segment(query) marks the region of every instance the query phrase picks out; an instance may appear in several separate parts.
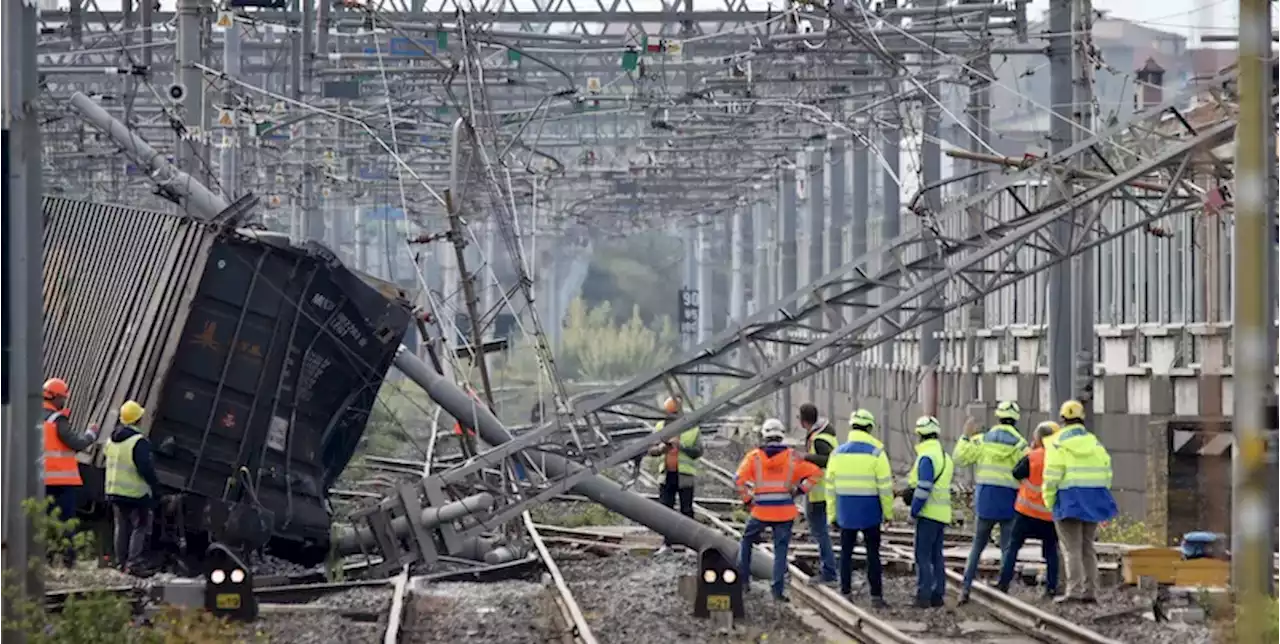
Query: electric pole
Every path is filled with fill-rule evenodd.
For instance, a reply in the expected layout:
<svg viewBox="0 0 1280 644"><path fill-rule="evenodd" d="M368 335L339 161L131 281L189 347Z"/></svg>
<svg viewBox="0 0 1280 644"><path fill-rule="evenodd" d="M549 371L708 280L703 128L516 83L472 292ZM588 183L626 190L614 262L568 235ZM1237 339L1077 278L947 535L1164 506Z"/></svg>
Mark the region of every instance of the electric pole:
<svg viewBox="0 0 1280 644"><path fill-rule="evenodd" d="M42 145L36 101L40 92L37 63L37 7L34 1L3 0L3 122L2 141L5 184L3 191L3 279L4 309L2 391L4 413L2 434L3 472L3 570L21 571L19 587L24 597L42 598L43 580L38 573L39 567L27 565L33 559L43 559L22 506L23 501L41 496L43 455L42 432L42 316L41 284L42 262ZM6 619L13 617L7 591L4 610ZM21 633L6 633L6 640L24 641Z"/></svg>

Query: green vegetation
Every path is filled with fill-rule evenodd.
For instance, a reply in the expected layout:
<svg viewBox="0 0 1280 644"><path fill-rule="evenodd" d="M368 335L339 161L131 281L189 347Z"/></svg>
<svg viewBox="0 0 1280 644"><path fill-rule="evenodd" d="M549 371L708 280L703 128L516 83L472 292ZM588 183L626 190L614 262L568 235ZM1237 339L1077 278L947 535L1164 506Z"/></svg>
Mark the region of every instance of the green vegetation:
<svg viewBox="0 0 1280 644"><path fill-rule="evenodd" d="M1110 521L1100 524L1097 531L1096 542L1119 543L1133 545L1159 545L1160 541L1146 525L1145 523L1126 515L1120 515Z"/></svg>
<svg viewBox="0 0 1280 644"><path fill-rule="evenodd" d="M638 310L645 324L654 327L661 326L663 319L678 319L679 290L683 276L683 244L679 238L663 233L649 233L629 236L625 239L597 245L583 286L582 297L589 309L610 302L614 324L624 325L633 311Z"/></svg>
<svg viewBox="0 0 1280 644"><path fill-rule="evenodd" d="M628 522L624 517L607 509L603 506L593 503L545 503L532 509L530 515L536 523L571 528L594 526L620 525Z"/></svg>
<svg viewBox="0 0 1280 644"><path fill-rule="evenodd" d="M591 308L579 297L570 304L561 336L561 346L556 356L557 373L563 380L591 382L620 380L632 377L636 372L656 367L669 361L678 342L675 330L666 316L653 325L645 324L637 304L632 307L630 318L618 324L612 304L606 302ZM538 357L532 346L522 341L503 359L494 360L498 381L510 383L533 382L538 376Z"/></svg>
<svg viewBox="0 0 1280 644"><path fill-rule="evenodd" d="M147 620L134 617L132 604L127 599L106 593L94 592L67 598L61 610L57 613L44 611L43 598L35 601L20 596L21 591L15 570L4 570L3 590L6 601L12 602L12 615L4 620L3 627L6 632L21 632L30 644L174 644L200 642L226 642L245 641L242 628L201 610L184 610L169 608ZM64 521L56 507L50 515L51 499L31 499L23 502L23 511L31 523L38 552L62 553L72 548L80 560L94 566L95 545L92 533L78 532L79 522L75 517ZM32 557L27 569L42 577L52 564L40 557ZM62 557L54 556L54 560L60 562Z"/></svg>

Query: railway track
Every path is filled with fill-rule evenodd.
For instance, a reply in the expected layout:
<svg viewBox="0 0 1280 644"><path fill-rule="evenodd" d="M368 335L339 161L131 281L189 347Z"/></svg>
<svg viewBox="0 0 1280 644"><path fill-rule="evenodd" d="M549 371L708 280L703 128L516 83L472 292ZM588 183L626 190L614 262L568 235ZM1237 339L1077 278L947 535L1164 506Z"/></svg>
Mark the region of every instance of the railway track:
<svg viewBox="0 0 1280 644"><path fill-rule="evenodd" d="M791 591L805 606L831 625L860 642L875 643L891 642L905 644L921 641L923 635L908 628L909 622L882 618L853 604L827 586L809 586L808 575L794 564L789 564ZM971 604L981 607L988 617L1038 641L1060 644L1119 644L1117 641L1019 600L976 583L971 594ZM741 532L708 509L695 504L695 512L726 533L740 539ZM708 472L730 486L734 485L732 472L704 458L702 463ZM963 577L948 569L949 592L955 593ZM976 641L972 634L954 638L938 638L929 633L929 641ZM909 558L910 554L895 544L885 549L896 557Z"/></svg>

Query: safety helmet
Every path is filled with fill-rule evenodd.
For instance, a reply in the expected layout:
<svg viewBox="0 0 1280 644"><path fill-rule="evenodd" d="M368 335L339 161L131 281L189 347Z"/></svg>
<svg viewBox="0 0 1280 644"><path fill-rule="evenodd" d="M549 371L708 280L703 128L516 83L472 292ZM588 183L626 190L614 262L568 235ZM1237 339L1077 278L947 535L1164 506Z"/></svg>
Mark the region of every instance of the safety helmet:
<svg viewBox="0 0 1280 644"><path fill-rule="evenodd" d="M850 427L867 431L874 429L875 425L875 418L867 409L858 409L850 415L849 420Z"/></svg>
<svg viewBox="0 0 1280 644"><path fill-rule="evenodd" d="M674 414L679 413L680 409L679 401L674 397L669 397L664 400L663 407L664 411L669 414Z"/></svg>
<svg viewBox="0 0 1280 644"><path fill-rule="evenodd" d="M1020 408L1016 401L1007 400L998 402L995 411L995 418L1003 420L1009 420L1016 421L1020 419Z"/></svg>
<svg viewBox="0 0 1280 644"><path fill-rule="evenodd" d="M919 435L936 435L940 434L940 425L937 419L931 416L922 416L917 419L915 426L915 433Z"/></svg>
<svg viewBox="0 0 1280 644"><path fill-rule="evenodd" d="M69 387L63 379L59 378L53 378L46 380L43 386L43 399L48 400L60 397L67 397L69 394Z"/></svg>
<svg viewBox="0 0 1280 644"><path fill-rule="evenodd" d="M138 422L143 416L145 412L144 408L138 403L132 400L128 400L120 407L119 414L120 422L126 425L132 425Z"/></svg>
<svg viewBox="0 0 1280 644"><path fill-rule="evenodd" d="M1044 421L1037 424L1033 431L1033 438L1038 438L1043 442L1047 443L1049 438L1056 434L1061 429L1057 422L1049 421Z"/></svg>
<svg viewBox="0 0 1280 644"><path fill-rule="evenodd" d="M761 427L761 435L763 440L768 441L782 441L786 436L786 429L782 422L775 418L771 418L764 421Z"/></svg>
<svg viewBox="0 0 1280 644"><path fill-rule="evenodd" d="M1077 400L1066 400L1060 407L1059 415L1063 421L1068 421L1073 420L1080 421L1084 419L1085 415L1085 410L1083 404Z"/></svg>

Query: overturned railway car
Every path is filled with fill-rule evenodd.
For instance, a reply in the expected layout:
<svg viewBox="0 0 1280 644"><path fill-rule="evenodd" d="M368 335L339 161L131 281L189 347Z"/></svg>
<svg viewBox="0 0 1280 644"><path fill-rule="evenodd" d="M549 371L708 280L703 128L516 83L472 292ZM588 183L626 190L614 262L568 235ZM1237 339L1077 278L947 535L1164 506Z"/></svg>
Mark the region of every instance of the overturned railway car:
<svg viewBox="0 0 1280 644"><path fill-rule="evenodd" d="M142 424L151 439L162 488L157 537L164 544L197 554L211 540L251 547L268 545L273 553L305 564L321 560L326 555L331 528L327 489L347 465L362 436L376 396L411 319L411 307L397 287L348 270L328 249L313 243L295 247L282 235L238 229L235 221L212 221L127 207L48 197L44 202L44 373L68 380L72 423L79 428L94 422L105 428L99 443L80 456L86 487L81 513L102 517L104 443L117 422L118 407L127 399L138 400L147 411Z"/></svg>

